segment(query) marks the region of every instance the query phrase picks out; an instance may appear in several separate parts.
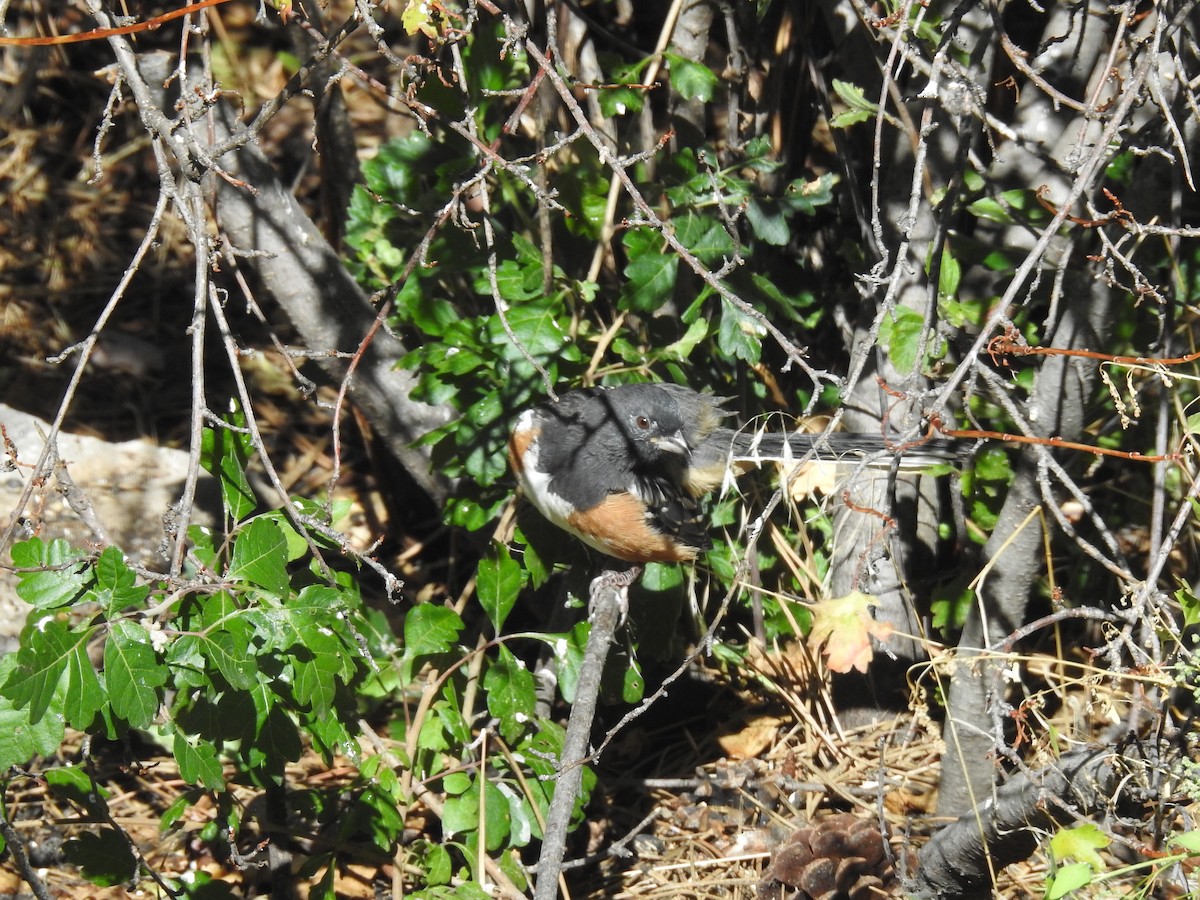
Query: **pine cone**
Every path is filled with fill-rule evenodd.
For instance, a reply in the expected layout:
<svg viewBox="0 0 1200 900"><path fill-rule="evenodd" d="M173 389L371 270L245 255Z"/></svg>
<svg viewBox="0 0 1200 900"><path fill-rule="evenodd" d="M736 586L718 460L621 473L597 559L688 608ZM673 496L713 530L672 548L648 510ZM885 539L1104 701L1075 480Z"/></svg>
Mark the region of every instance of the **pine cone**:
<svg viewBox="0 0 1200 900"><path fill-rule="evenodd" d="M759 900L870 900L890 895L895 882L894 870L885 850L883 836L872 823L848 813L842 813L823 818L797 830L773 855L772 861L758 887Z"/></svg>

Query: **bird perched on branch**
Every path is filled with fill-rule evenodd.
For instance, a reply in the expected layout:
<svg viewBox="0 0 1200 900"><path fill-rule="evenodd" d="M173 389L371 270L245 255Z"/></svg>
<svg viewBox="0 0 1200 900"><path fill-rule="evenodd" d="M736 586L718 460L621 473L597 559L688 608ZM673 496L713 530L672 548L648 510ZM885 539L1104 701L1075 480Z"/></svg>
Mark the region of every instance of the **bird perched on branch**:
<svg viewBox="0 0 1200 900"><path fill-rule="evenodd" d="M961 459L960 449L946 439L932 439L899 448L880 435L739 432L721 425L730 412L723 408L724 399L672 384L634 384L572 391L556 401L524 411L509 440L509 459L527 497L548 520L605 554L632 563L688 561L712 546L698 499L720 486L729 471L739 473L766 461L836 460L889 469L897 460L900 468L910 470Z"/></svg>

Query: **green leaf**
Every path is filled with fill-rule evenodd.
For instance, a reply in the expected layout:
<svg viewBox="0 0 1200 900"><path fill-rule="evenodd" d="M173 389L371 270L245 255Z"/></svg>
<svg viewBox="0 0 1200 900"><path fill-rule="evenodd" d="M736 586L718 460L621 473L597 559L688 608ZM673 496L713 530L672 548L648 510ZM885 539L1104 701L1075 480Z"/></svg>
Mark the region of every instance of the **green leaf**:
<svg viewBox="0 0 1200 900"><path fill-rule="evenodd" d="M482 825L486 832L485 847L493 852L502 848L508 843L511 821L507 799L492 782L483 782L483 793L484 802L481 807L480 781L474 780L466 791L455 796L448 796L443 807L442 825L448 835L466 835L477 833Z"/></svg>
<svg viewBox="0 0 1200 900"><path fill-rule="evenodd" d="M204 469L217 478L220 485L225 512L235 521L240 521L251 513L258 503L245 473L246 466L253 448L251 435L245 430L246 416L233 402L228 419L231 427L203 429L200 461Z"/></svg>
<svg viewBox="0 0 1200 900"><path fill-rule="evenodd" d="M1075 827L1061 829L1050 840L1050 850L1055 860L1061 860L1070 857L1088 865L1095 872L1103 871L1106 867L1104 861L1096 851L1107 847L1112 840L1093 823L1088 822Z"/></svg>
<svg viewBox="0 0 1200 900"><path fill-rule="evenodd" d="M160 663L153 648L148 631L141 625L125 620L114 621L104 649L105 676L113 712L135 728L145 728L157 712L160 700L157 689L166 683L169 674L166 666Z"/></svg>
<svg viewBox="0 0 1200 900"><path fill-rule="evenodd" d="M424 603L416 606L406 615L404 625L404 647L400 662L399 671L401 682L406 684L411 680L413 667L416 660L425 656L449 653L465 626L459 615L452 610L434 603Z"/></svg>
<svg viewBox="0 0 1200 900"><path fill-rule="evenodd" d="M762 339L767 333L764 325L755 318L743 312L722 297L722 310L718 334L718 344L721 350L728 355L753 365L760 361L762 348Z"/></svg>
<svg viewBox="0 0 1200 900"><path fill-rule="evenodd" d="M287 549L286 540L275 522L264 518L256 518L238 533L234 546L229 575L231 579L249 582L280 598L286 597L290 589L287 571Z"/></svg>
<svg viewBox="0 0 1200 900"><path fill-rule="evenodd" d="M442 885L449 884L453 873L452 862L449 852L442 845L427 841L422 841L416 849L422 856L419 865L423 870L425 883L429 885Z"/></svg>
<svg viewBox="0 0 1200 900"><path fill-rule="evenodd" d="M352 590L322 584L308 586L288 602L286 609L298 620L301 630L306 627L336 627L344 634L344 628L339 615L348 609L347 597L356 597Z"/></svg>
<svg viewBox="0 0 1200 900"><path fill-rule="evenodd" d="M235 893L234 888L226 881L217 879L209 873L202 870L188 871L186 880L168 881L184 900L239 900L242 892ZM271 2L290 2L290 0L271 0Z"/></svg>
<svg viewBox="0 0 1200 900"><path fill-rule="evenodd" d="M37 537L15 544L11 552L14 565L19 568L29 568L62 567L68 563L82 558L83 554L73 549L67 541L61 538L53 539L48 545Z"/></svg>
<svg viewBox="0 0 1200 900"><path fill-rule="evenodd" d="M961 628L965 623L968 615L975 603L975 591L965 589L956 597L950 597L933 600L931 604L932 620L933 626L942 631Z"/></svg>
<svg viewBox="0 0 1200 900"><path fill-rule="evenodd" d="M751 198L746 208L746 216L756 236L765 243L775 246L783 246L787 244L791 234L786 215L780 203L758 198Z"/></svg>
<svg viewBox="0 0 1200 900"><path fill-rule="evenodd" d="M409 277L395 300L396 315L400 320L414 325L430 336L441 337L451 325L462 318L461 313L446 299L436 296L420 278Z"/></svg>
<svg viewBox="0 0 1200 900"><path fill-rule="evenodd" d="M939 271L939 282L938 289L939 301L943 298L952 300L957 297L959 285L961 280L961 267L958 261L953 255L948 245L943 248L941 265Z"/></svg>
<svg viewBox="0 0 1200 900"><path fill-rule="evenodd" d="M294 562L304 557L309 551L309 543L288 518L286 513L279 508L262 514L258 517L274 523L284 538L286 549L286 559L288 563ZM329 517L325 508L322 504L303 498L293 498L293 502L302 515L310 516L317 521L328 523ZM334 545L321 535L313 534L314 539L325 546L329 547ZM341 503L336 503L331 522L337 522L339 518L337 506Z"/></svg>
<svg viewBox="0 0 1200 900"><path fill-rule="evenodd" d="M363 175L370 189L397 204L412 206L417 203L422 173L428 170L429 157L439 149L430 138L417 129L410 134L381 145L376 156L363 165Z"/></svg>
<svg viewBox="0 0 1200 900"><path fill-rule="evenodd" d="M85 590L85 580L81 573L84 567L84 563L78 563L66 569L23 574L16 590L19 597L38 609L53 609L73 603Z"/></svg>
<svg viewBox="0 0 1200 900"><path fill-rule="evenodd" d="M62 692L58 691L40 721L32 722L27 708L19 708L6 693L0 693L0 772L6 771L10 766L26 763L35 756L46 756L56 751L64 739L65 727ZM11 654L0 659L0 679L10 675L17 662L17 654Z"/></svg>
<svg viewBox="0 0 1200 900"><path fill-rule="evenodd" d="M1045 896L1045 900L1058 900L1090 884L1093 879L1093 870L1085 863L1079 862L1058 868L1054 873Z"/></svg>
<svg viewBox="0 0 1200 900"><path fill-rule="evenodd" d="M27 710L17 709L8 698L0 697L0 771L5 771L13 765L24 765L36 756L48 756L58 749L65 737L65 719L58 707L53 707L37 722L31 722Z"/></svg>
<svg viewBox="0 0 1200 900"><path fill-rule="evenodd" d="M80 868L83 877L97 886L108 887L132 881L136 878L138 864L126 839L114 828L104 827L95 832L87 832L69 840L63 846L63 854L69 862Z"/></svg>
<svg viewBox="0 0 1200 900"><path fill-rule="evenodd" d="M1193 830L1172 835L1168 841L1169 846L1174 850L1181 850L1191 856L1195 856L1200 855L1200 831Z"/></svg>
<svg viewBox="0 0 1200 900"><path fill-rule="evenodd" d="M830 122L831 127L838 128L843 128L872 118L878 109L877 105L866 98L862 89L854 84L833 78L832 83L836 94L848 108L837 113Z"/></svg>
<svg viewBox="0 0 1200 900"><path fill-rule="evenodd" d="M65 703L60 702L58 711L64 714L73 728L84 729L91 725L105 698L104 692L87 652L87 644L97 629L90 628L71 633L61 621L45 616L26 627L22 633L21 646L15 658L16 664L4 685L3 694L12 699L17 708L28 706L29 723L37 724L46 713L59 690L65 672Z"/></svg>
<svg viewBox="0 0 1200 900"><path fill-rule="evenodd" d="M201 603L199 621L205 630L211 630L231 627L235 618L243 614L243 611L232 594L226 590L218 590L206 598Z"/></svg>
<svg viewBox="0 0 1200 900"><path fill-rule="evenodd" d="M590 624L585 621L576 624L568 634L558 637L566 639L550 640L548 645L555 656L559 681L559 689L564 699L569 703L573 703L590 629Z"/></svg>
<svg viewBox="0 0 1200 900"><path fill-rule="evenodd" d="M14 567L21 568L37 568L43 566L43 556L47 551L46 544L39 538L35 537L14 544L11 551L11 557Z"/></svg>
<svg viewBox="0 0 1200 900"><path fill-rule="evenodd" d="M1182 588L1176 591L1174 595L1181 608L1184 618L1184 628L1190 628L1200 622L1200 601L1188 588Z"/></svg>
<svg viewBox="0 0 1200 900"><path fill-rule="evenodd" d="M453 610L434 603L424 603L416 606L407 614L404 624L405 653L419 656L439 654L449 652L465 626L461 618Z"/></svg>
<svg viewBox="0 0 1200 900"><path fill-rule="evenodd" d="M650 61L649 57L632 64L625 64L614 54L600 54L601 70L608 73L608 82L598 93L597 99L601 110L605 116L610 118L630 113L636 114L642 110L645 102L646 90L641 87L641 73Z"/></svg>
<svg viewBox="0 0 1200 900"><path fill-rule="evenodd" d="M641 669L636 660L631 660L623 673L621 693L623 701L630 704L635 704L640 702L644 696L645 690L645 681Z"/></svg>
<svg viewBox="0 0 1200 900"><path fill-rule="evenodd" d="M245 628L236 628L229 630L219 630L199 636L200 650L208 661L214 665L232 689L239 690L248 690L256 683L258 670L257 662L250 650L249 637Z"/></svg>
<svg viewBox="0 0 1200 900"><path fill-rule="evenodd" d="M105 810L104 801L112 795L106 788L96 782L84 768L72 765L66 765L48 769L43 772L48 786L56 796L88 811L91 816L102 817Z"/></svg>
<svg viewBox="0 0 1200 900"><path fill-rule="evenodd" d="M310 585L283 607L248 610L243 618L254 625L263 644L261 652L279 656L278 651L287 651L283 656L294 670L288 680L295 692L295 700L309 708L313 716L321 718L329 715L339 683L348 683L357 670L357 661L361 652L348 634L344 619L346 606L342 590L324 585ZM271 694L259 694L256 686L253 694L260 699L260 713L275 702Z"/></svg>
<svg viewBox="0 0 1200 900"><path fill-rule="evenodd" d="M521 743L517 749L536 778L526 780L535 801L544 816L553 792L557 776L556 763L561 757L566 730L552 723L544 723L541 730ZM596 783L596 774L589 766L583 766L581 789L573 807L572 822L577 824L582 820L584 808Z"/></svg>
<svg viewBox="0 0 1200 900"><path fill-rule="evenodd" d="M105 609L107 615L112 618L126 608L139 606L144 601L150 590L149 586L137 586L136 581L136 574L128 567L121 552L116 547L108 547L102 552L95 565L96 582L93 589L97 600Z"/></svg>
<svg viewBox="0 0 1200 900"><path fill-rule="evenodd" d="M296 726L281 704L276 703L277 698L263 690L262 697L270 696L272 704L263 718L255 736L247 759L252 768L261 768L267 772L278 776L282 774L286 763L298 760L302 753L302 744L300 735Z"/></svg>
<svg viewBox="0 0 1200 900"><path fill-rule="evenodd" d="M636 85L626 86L607 87L599 92L598 100L602 113L609 118L613 118L627 114L640 112L644 106L646 90Z"/></svg>
<svg viewBox="0 0 1200 900"><path fill-rule="evenodd" d="M331 767L336 753L348 758L352 764L359 765L361 758L361 747L343 723L334 715L319 717L309 715L304 723L314 748ZM379 777L381 781L395 777L390 769Z"/></svg>
<svg viewBox="0 0 1200 900"><path fill-rule="evenodd" d="M190 807L200 802L200 798L204 796L203 791L194 788L179 793L162 814L159 820L159 830L161 835L170 830L187 812Z"/></svg>
<svg viewBox="0 0 1200 900"><path fill-rule="evenodd" d="M819 207L833 203L833 189L838 177L831 173L827 173L814 180L797 179L788 184L783 201L794 210L809 216L813 215Z"/></svg>
<svg viewBox="0 0 1200 900"><path fill-rule="evenodd" d="M455 791L455 782L460 779L447 779L443 783L447 793L441 817L441 823L446 835L451 837L471 833L477 829L479 821L479 794L476 781L469 780L466 790Z"/></svg>
<svg viewBox="0 0 1200 900"><path fill-rule="evenodd" d="M209 790L220 790L224 785L223 770L215 748L210 742L200 738L195 739L194 744L182 733L176 731L173 742L173 752L179 767L180 777L190 784L201 784Z"/></svg>
<svg viewBox="0 0 1200 900"><path fill-rule="evenodd" d="M743 148L743 152L746 164L752 165L756 168L763 167L763 171L777 171L782 165L777 161L770 159L773 150L771 137L766 134L759 134L747 140Z"/></svg>
<svg viewBox="0 0 1200 900"><path fill-rule="evenodd" d="M88 645L97 628L89 628L74 634L74 644L67 656L65 701L63 710L69 725L76 730L85 731L91 727L98 712L102 710L108 698L88 651Z"/></svg>
<svg viewBox="0 0 1200 900"><path fill-rule="evenodd" d="M884 316L879 332L881 341L887 347L892 364L900 374L908 374L915 371L917 364L917 352L921 334L924 327L924 319L920 314L906 307L897 307L889 314Z"/></svg>
<svg viewBox="0 0 1200 900"><path fill-rule="evenodd" d="M435 704L434 715L428 716L421 724L416 746L420 750L440 753L450 749L450 742L447 737L447 732L439 709Z"/></svg>
<svg viewBox="0 0 1200 900"><path fill-rule="evenodd" d="M974 477L980 480L994 482L1006 485L1010 483L1014 476L1008 454L996 447L988 447L977 454L974 463Z"/></svg>
<svg viewBox="0 0 1200 900"><path fill-rule="evenodd" d="M683 571L678 565L670 565L658 563L650 563L645 566L644 574L639 584L640 589L652 592L665 592L680 588L685 582Z"/></svg>
<svg viewBox="0 0 1200 900"><path fill-rule="evenodd" d="M736 248L733 239L720 220L714 216L704 215L690 212L672 220L678 240L703 262L715 265L725 262L735 254Z"/></svg>
<svg viewBox="0 0 1200 900"><path fill-rule="evenodd" d="M973 298L964 302L959 300L943 297L938 300L938 311L941 317L951 326L955 328L963 328L967 326L978 326L982 322L986 307L980 300Z"/></svg>
<svg viewBox="0 0 1200 900"><path fill-rule="evenodd" d="M548 579L550 575L550 569L546 560L540 555L523 530L518 529L516 536L517 541L523 544L520 552L523 569L528 575L530 583L535 589L541 587Z"/></svg>
<svg viewBox="0 0 1200 900"><path fill-rule="evenodd" d="M296 698L300 703L308 705L315 716L322 717L330 715L339 680L346 680L345 670L350 658L349 651L335 635L324 629L306 629L304 633L308 660L301 659L298 655L295 661L296 674L295 683Z"/></svg>
<svg viewBox="0 0 1200 900"><path fill-rule="evenodd" d="M514 334L525 349L538 358L553 357L567 352L571 345L569 336L556 316L561 312L559 304L542 301L516 304L508 309L507 318ZM505 343L505 358L515 361L518 357L522 359L497 319L492 325L495 332L493 341Z"/></svg>
<svg viewBox="0 0 1200 900"><path fill-rule="evenodd" d="M636 312L651 313L660 308L670 297L675 285L678 261L674 254L667 252L663 239L657 232L648 228L634 228L624 233L623 242L629 262L625 269L626 284L620 302L621 308Z"/></svg>
<svg viewBox="0 0 1200 900"><path fill-rule="evenodd" d="M992 197L983 197L967 205L967 211L978 218L1003 224L1013 224L1015 219L1008 209Z"/></svg>
<svg viewBox="0 0 1200 900"><path fill-rule="evenodd" d="M708 336L710 325L706 318L698 317L691 322L686 333L680 338L663 349L661 356L666 359L673 359L680 362L686 362L694 349Z"/></svg>
<svg viewBox="0 0 1200 900"><path fill-rule="evenodd" d="M88 579L86 560L63 539L56 539L47 544L40 539L35 538L14 545L12 552L13 563L17 568L45 570L21 573L16 590L19 597L39 609L53 609L72 603L84 592Z"/></svg>
<svg viewBox="0 0 1200 900"><path fill-rule="evenodd" d="M1019 220L1034 224L1048 221L1051 215L1042 204L1035 191L1027 189L1014 189L1002 192L996 197L983 197L967 205L967 211L976 217L1002 224L1014 224Z"/></svg>
<svg viewBox="0 0 1200 900"><path fill-rule="evenodd" d="M503 853L495 857L498 867L522 894L531 893L528 878L528 871L518 855L511 853ZM513 813L515 821L518 814L529 823L529 834L540 839L542 835L536 821L532 816L531 806L523 804ZM514 840L513 846L524 846L528 842L520 843ZM491 900L490 895L485 895L477 900Z"/></svg>
<svg viewBox="0 0 1200 900"><path fill-rule="evenodd" d="M579 233L591 239L597 238L606 219L607 209L607 182L597 178L588 179L581 175L581 183L571 186L572 190L583 191L577 202L577 214L565 223L572 233Z"/></svg>
<svg viewBox="0 0 1200 900"><path fill-rule="evenodd" d="M544 297L543 280L543 271L540 263L535 262L523 264L520 260L506 259L496 269L496 284L501 297L511 302L537 300Z"/></svg>
<svg viewBox="0 0 1200 900"><path fill-rule="evenodd" d="M664 53L664 57L670 68L670 81L672 88L685 99L698 99L707 103L712 99L713 91L719 80L718 76L707 66L672 53Z"/></svg>
<svg viewBox="0 0 1200 900"><path fill-rule="evenodd" d="M513 559L507 546L493 542L492 551L480 561L477 568L477 595L497 635L501 633L504 622L516 601L523 582L523 573L520 565Z"/></svg>
<svg viewBox="0 0 1200 900"><path fill-rule="evenodd" d="M789 285L789 291L784 291L769 277L756 273L751 273L751 280L766 302L778 309L778 314L795 323L805 330L815 329L824 317L825 310L811 291L802 288L798 285ZM756 303L754 308L763 308L761 304ZM810 310L806 315L802 313L806 310Z"/></svg>
<svg viewBox="0 0 1200 900"><path fill-rule="evenodd" d="M538 838L542 836L533 813L533 808L524 794L519 794L506 782L501 782L496 786L500 792L508 800L508 815L509 847L526 847L533 838L536 830ZM520 870L520 865L514 865L510 871ZM522 879L518 879L516 883L520 884Z"/></svg>
<svg viewBox="0 0 1200 900"><path fill-rule="evenodd" d="M535 683L532 675L521 661L514 657L507 647L501 645L496 659L488 669L483 682L489 711L499 722L500 733L509 744L515 744L533 719L536 705Z"/></svg>
<svg viewBox="0 0 1200 900"><path fill-rule="evenodd" d="M217 547L216 541L213 531L206 526L190 525L187 531L188 542L192 545L191 553L200 563L214 573L219 571Z"/></svg>

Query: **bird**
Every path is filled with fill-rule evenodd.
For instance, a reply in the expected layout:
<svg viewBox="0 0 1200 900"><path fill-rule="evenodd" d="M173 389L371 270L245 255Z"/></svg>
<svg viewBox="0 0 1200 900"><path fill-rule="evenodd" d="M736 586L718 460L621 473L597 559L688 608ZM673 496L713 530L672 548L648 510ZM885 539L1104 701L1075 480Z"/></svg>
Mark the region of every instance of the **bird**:
<svg viewBox="0 0 1200 900"><path fill-rule="evenodd" d="M572 390L555 401L526 409L517 419L508 443L509 461L524 494L546 519L607 556L632 564L690 562L712 546L700 500L723 483L727 472L740 473L764 461L851 460L875 467L912 469L961 460L961 446L941 437L899 446L877 434L758 433L732 430L721 423L732 414L725 406L729 399L670 383L633 383Z"/></svg>

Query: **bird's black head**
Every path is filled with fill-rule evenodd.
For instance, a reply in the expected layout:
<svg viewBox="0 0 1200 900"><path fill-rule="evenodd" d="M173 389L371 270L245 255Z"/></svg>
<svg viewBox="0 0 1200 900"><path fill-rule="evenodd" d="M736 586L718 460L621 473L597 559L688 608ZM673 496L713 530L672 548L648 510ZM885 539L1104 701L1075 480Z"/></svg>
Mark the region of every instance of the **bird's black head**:
<svg viewBox="0 0 1200 900"><path fill-rule="evenodd" d="M684 460L692 452L686 438L686 423L679 406L671 394L652 384L636 384L612 388L605 396L615 424L634 455L641 463L648 464L674 459Z"/></svg>

